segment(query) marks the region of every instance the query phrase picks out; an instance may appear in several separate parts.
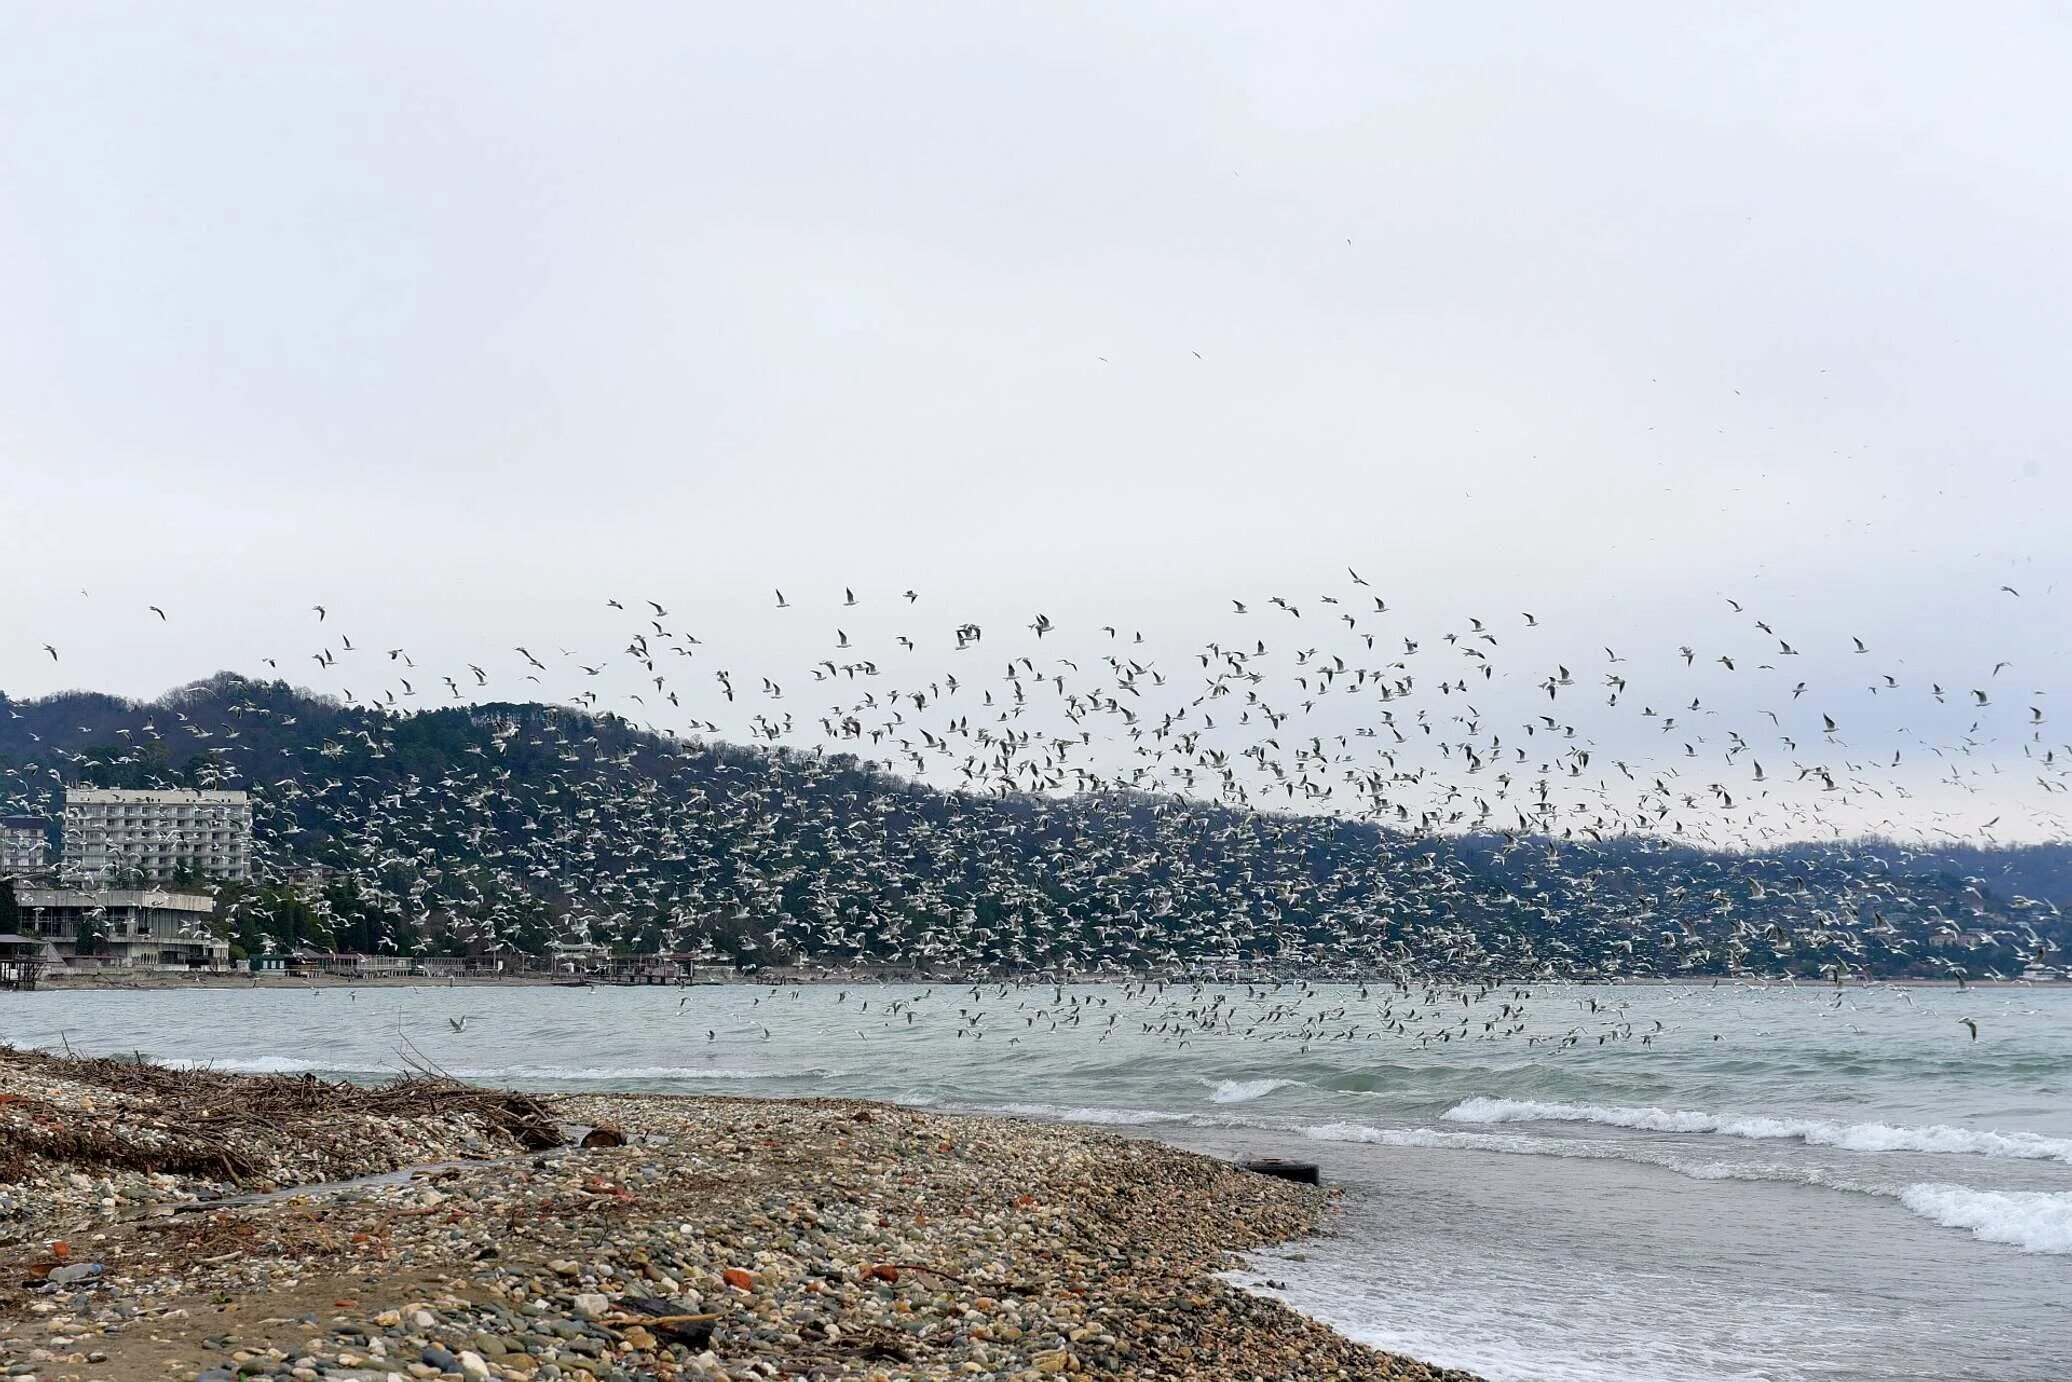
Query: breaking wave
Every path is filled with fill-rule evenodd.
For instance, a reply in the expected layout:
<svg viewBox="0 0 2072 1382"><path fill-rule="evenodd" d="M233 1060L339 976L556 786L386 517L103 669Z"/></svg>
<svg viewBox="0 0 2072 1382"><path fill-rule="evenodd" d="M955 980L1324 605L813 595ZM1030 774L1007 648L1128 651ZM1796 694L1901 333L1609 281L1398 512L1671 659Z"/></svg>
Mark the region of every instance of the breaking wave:
<svg viewBox="0 0 2072 1382"><path fill-rule="evenodd" d="M247 1058L226 1058L204 1059L172 1058L158 1062L169 1068L183 1070L205 1070L235 1074L296 1074L352 1070L357 1067L331 1065L295 1058L275 1056L262 1056Z"/></svg>
<svg viewBox="0 0 2072 1382"><path fill-rule="evenodd" d="M837 1078L850 1072L818 1067L795 1069L757 1069L714 1067L659 1066L591 1067L524 1066L450 1070L456 1078L480 1080L542 1080L576 1083L608 1083L620 1081L734 1081L772 1079L808 1080Z"/></svg>
<svg viewBox="0 0 2072 1382"><path fill-rule="evenodd" d="M1211 1101L1218 1104L1227 1104L1247 1102L1260 1098L1278 1089L1302 1085L1302 1081L1286 1078L1263 1078L1250 1080L1224 1080L1213 1083Z"/></svg>
<svg viewBox="0 0 2072 1382"><path fill-rule="evenodd" d="M1577 1122L1655 1132L1709 1134L1755 1140L1788 1140L1858 1152L1912 1152L1969 1155L2022 1160L2054 1160L2072 1164L2072 1140L2024 1132L1999 1132L1941 1125L1916 1127L1871 1123L1842 1123L1828 1120L1726 1115L1699 1111L1480 1098L1464 1100L1440 1115L1447 1122L1485 1125L1524 1122Z"/></svg>
<svg viewBox="0 0 2072 1382"><path fill-rule="evenodd" d="M662 1081L820 1080L842 1077L850 1072L829 1068L769 1069L675 1066L490 1066L453 1068L445 1072L458 1079L480 1081L541 1081L589 1084ZM312 1073L372 1075L401 1073L401 1065L380 1066L344 1061L319 1061L281 1056L166 1059L161 1063L173 1069L206 1070L235 1074L301 1074Z"/></svg>
<svg viewBox="0 0 2072 1382"><path fill-rule="evenodd" d="M1899 1201L1909 1211L1947 1227L1967 1229L1981 1240L2040 1254L2072 1254L2072 1192L1990 1191L1952 1184L1922 1183L1896 1188L1834 1175L1819 1168L1690 1160L1670 1154L1612 1142L1412 1127L1382 1128L1353 1123L1335 1123L1305 1127L1301 1132L1312 1140L1585 1159L1620 1160L1655 1166L1694 1180L1770 1181L1815 1186Z"/></svg>
<svg viewBox="0 0 2072 1382"><path fill-rule="evenodd" d="M1191 1121L1184 1116L1153 1110L1089 1106L1070 1106L1046 1103L1007 1103L988 1107L988 1111L1015 1116L1053 1121L1124 1126L1135 1126L1159 1123Z"/></svg>
<svg viewBox="0 0 2072 1382"><path fill-rule="evenodd" d="M1984 1191L1953 1184L1923 1183L1910 1186L1898 1196L1907 1209L1946 1227L1968 1229L1981 1240L2014 1246L2029 1252L2047 1254L2072 1254L2072 1194L2023 1191Z"/></svg>

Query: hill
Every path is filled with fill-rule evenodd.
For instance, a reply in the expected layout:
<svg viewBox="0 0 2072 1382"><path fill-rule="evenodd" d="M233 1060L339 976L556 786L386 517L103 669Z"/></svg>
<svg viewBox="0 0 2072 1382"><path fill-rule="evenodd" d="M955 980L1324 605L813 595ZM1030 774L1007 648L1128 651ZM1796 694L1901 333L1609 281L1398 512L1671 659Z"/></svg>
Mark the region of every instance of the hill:
<svg viewBox="0 0 2072 1382"><path fill-rule="evenodd" d="M739 964L876 961L964 972L1148 970L1237 962L1310 970L1498 975L1734 974L2007 975L2056 959L2072 937L2057 908L2072 904L2072 846L1927 850L1881 841L1789 845L1758 852L1711 852L1641 835L1588 839L1412 833L1328 817L1251 812L1173 798L1109 792L1065 797L947 792L902 780L847 757L664 739L615 718L532 704L465 705L407 714L341 705L288 687L224 674L145 704L84 692L0 704L0 811L53 813L62 785L240 787L255 793L257 884L225 893L222 922L245 948L302 941L353 949L537 951L553 939L593 939L621 948L701 949Z"/></svg>

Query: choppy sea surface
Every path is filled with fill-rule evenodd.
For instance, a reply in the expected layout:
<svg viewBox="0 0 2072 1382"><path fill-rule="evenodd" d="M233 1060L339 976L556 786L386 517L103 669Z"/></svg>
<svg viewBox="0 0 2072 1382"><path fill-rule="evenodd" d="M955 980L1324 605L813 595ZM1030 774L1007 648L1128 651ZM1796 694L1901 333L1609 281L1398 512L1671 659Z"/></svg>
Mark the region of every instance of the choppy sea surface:
<svg viewBox="0 0 2072 1382"><path fill-rule="evenodd" d="M1257 1254L1235 1280L1271 1291L1358 1339L1505 1382L1713 1382L1720 1379L2072 1379L2072 987L1510 986L1484 993L1330 985L980 987L857 984L814 987L211 990L0 994L0 1042L256 1070L366 1076L429 1064L468 1079L534 1088L857 1096L1094 1123L1220 1155L1277 1154L1316 1160L1346 1200L1325 1235Z"/></svg>

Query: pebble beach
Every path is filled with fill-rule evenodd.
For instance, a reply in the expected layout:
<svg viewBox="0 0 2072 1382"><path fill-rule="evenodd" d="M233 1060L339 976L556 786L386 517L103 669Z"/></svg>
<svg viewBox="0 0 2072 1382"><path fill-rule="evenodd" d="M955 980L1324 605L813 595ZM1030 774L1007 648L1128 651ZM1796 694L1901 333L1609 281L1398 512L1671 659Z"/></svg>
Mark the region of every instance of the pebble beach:
<svg viewBox="0 0 2072 1382"><path fill-rule="evenodd" d="M864 1102L641 1095L526 1097L421 1078L374 1090L285 1076L239 1076L0 1050L0 1374L33 1379L236 1378L488 1379L1033 1377L1472 1379L1360 1346L1272 1300L1243 1293L1216 1279L1244 1250L1328 1230L1332 1196L1188 1153L1081 1128L995 1117L947 1116Z"/></svg>

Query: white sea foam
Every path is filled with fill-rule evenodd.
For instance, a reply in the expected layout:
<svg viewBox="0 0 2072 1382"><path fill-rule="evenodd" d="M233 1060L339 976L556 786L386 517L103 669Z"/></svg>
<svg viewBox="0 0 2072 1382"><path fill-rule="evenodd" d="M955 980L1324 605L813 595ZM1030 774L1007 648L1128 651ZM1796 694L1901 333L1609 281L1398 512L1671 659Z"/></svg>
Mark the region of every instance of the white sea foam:
<svg viewBox="0 0 2072 1382"><path fill-rule="evenodd" d="M1910 1186L1900 1194L1900 1201L1913 1213L1948 1227L1967 1229L1981 1240L2015 1246L2029 1252L2045 1254L2072 1254L2072 1194L2022 1191L1984 1191L1953 1184L1923 1183Z"/></svg>
<svg viewBox="0 0 2072 1382"><path fill-rule="evenodd" d="M1518 1135L1460 1132L1422 1127L1376 1127L1359 1123L1339 1122L1303 1127L1302 1135L1316 1141L1361 1143L1388 1146L1501 1152L1517 1154L1588 1157L1613 1155L1614 1149L1607 1146L1600 1150L1585 1142Z"/></svg>
<svg viewBox="0 0 2072 1382"><path fill-rule="evenodd" d="M769 1079L809 1080L835 1078L849 1072L824 1068L768 1069L686 1066L615 1066L593 1067L519 1066L509 1067L456 1068L449 1072L457 1078L473 1080L541 1080L577 1083L672 1080L683 1081L735 1081Z"/></svg>
<svg viewBox="0 0 2072 1382"><path fill-rule="evenodd" d="M1656 1166L1691 1179L1765 1181L1818 1186L1897 1200L1913 1213L1948 1227L1967 1229L1983 1241L2011 1246L2030 1253L2072 1255L2072 1192L1987 1191L1954 1184L1920 1183L1896 1189L1834 1176L1818 1168L1742 1163L1700 1162L1609 1142L1444 1130L1418 1127L1380 1128L1351 1122L1304 1127L1303 1134L1315 1140L1588 1159L1621 1160Z"/></svg>
<svg viewBox="0 0 2072 1382"><path fill-rule="evenodd" d="M1476 1097L1463 1101L1440 1116L1455 1123L1577 1122L1655 1132L1710 1134L1754 1140L1789 1140L1859 1152L1913 1152L1976 1155L1996 1158L2072 1162L2072 1140L2024 1132L2003 1132L1939 1125L1923 1127L1760 1116L1736 1116L1689 1110L1545 1102Z"/></svg>
<svg viewBox="0 0 2072 1382"><path fill-rule="evenodd" d="M1007 1103L992 1106L987 1110L1013 1116L1056 1121L1124 1126L1133 1126L1167 1122L1190 1122L1185 1116L1151 1110L1094 1106L1070 1106L1047 1103Z"/></svg>
<svg viewBox="0 0 2072 1382"><path fill-rule="evenodd" d="M160 1063L172 1069L191 1070L211 1070L224 1073L247 1074L294 1074L355 1069L355 1067L319 1063L301 1059L276 1056L262 1056L245 1058L186 1059L177 1057Z"/></svg>
<svg viewBox="0 0 2072 1382"><path fill-rule="evenodd" d="M1421 1127L1383 1128L1344 1122L1302 1127L1301 1134L1314 1140L1415 1148L1474 1151L1514 1155L1619 1161L1655 1167L1697 1181L1752 1181L1817 1186L1841 1191L1887 1197L1897 1194L1894 1188L1839 1175L1820 1167L1761 1162L1698 1161L1671 1151L1607 1140L1547 1137L1520 1133L1471 1132Z"/></svg>
<svg viewBox="0 0 2072 1382"><path fill-rule="evenodd" d="M815 1080L840 1077L850 1072L826 1068L766 1069L684 1066L492 1066L453 1068L446 1072L461 1080L510 1081L540 1080L573 1083L609 1083L621 1081L697 1080L728 1081L771 1079ZM208 1069L226 1073L249 1074L353 1073L380 1074L397 1068L335 1060L328 1062L280 1056L170 1059L162 1063L175 1069Z"/></svg>
<svg viewBox="0 0 2072 1382"><path fill-rule="evenodd" d="M1278 1089L1301 1085L1302 1081L1285 1078L1261 1078L1250 1080L1221 1080L1213 1083L1211 1101L1220 1104L1242 1103L1258 1099Z"/></svg>

